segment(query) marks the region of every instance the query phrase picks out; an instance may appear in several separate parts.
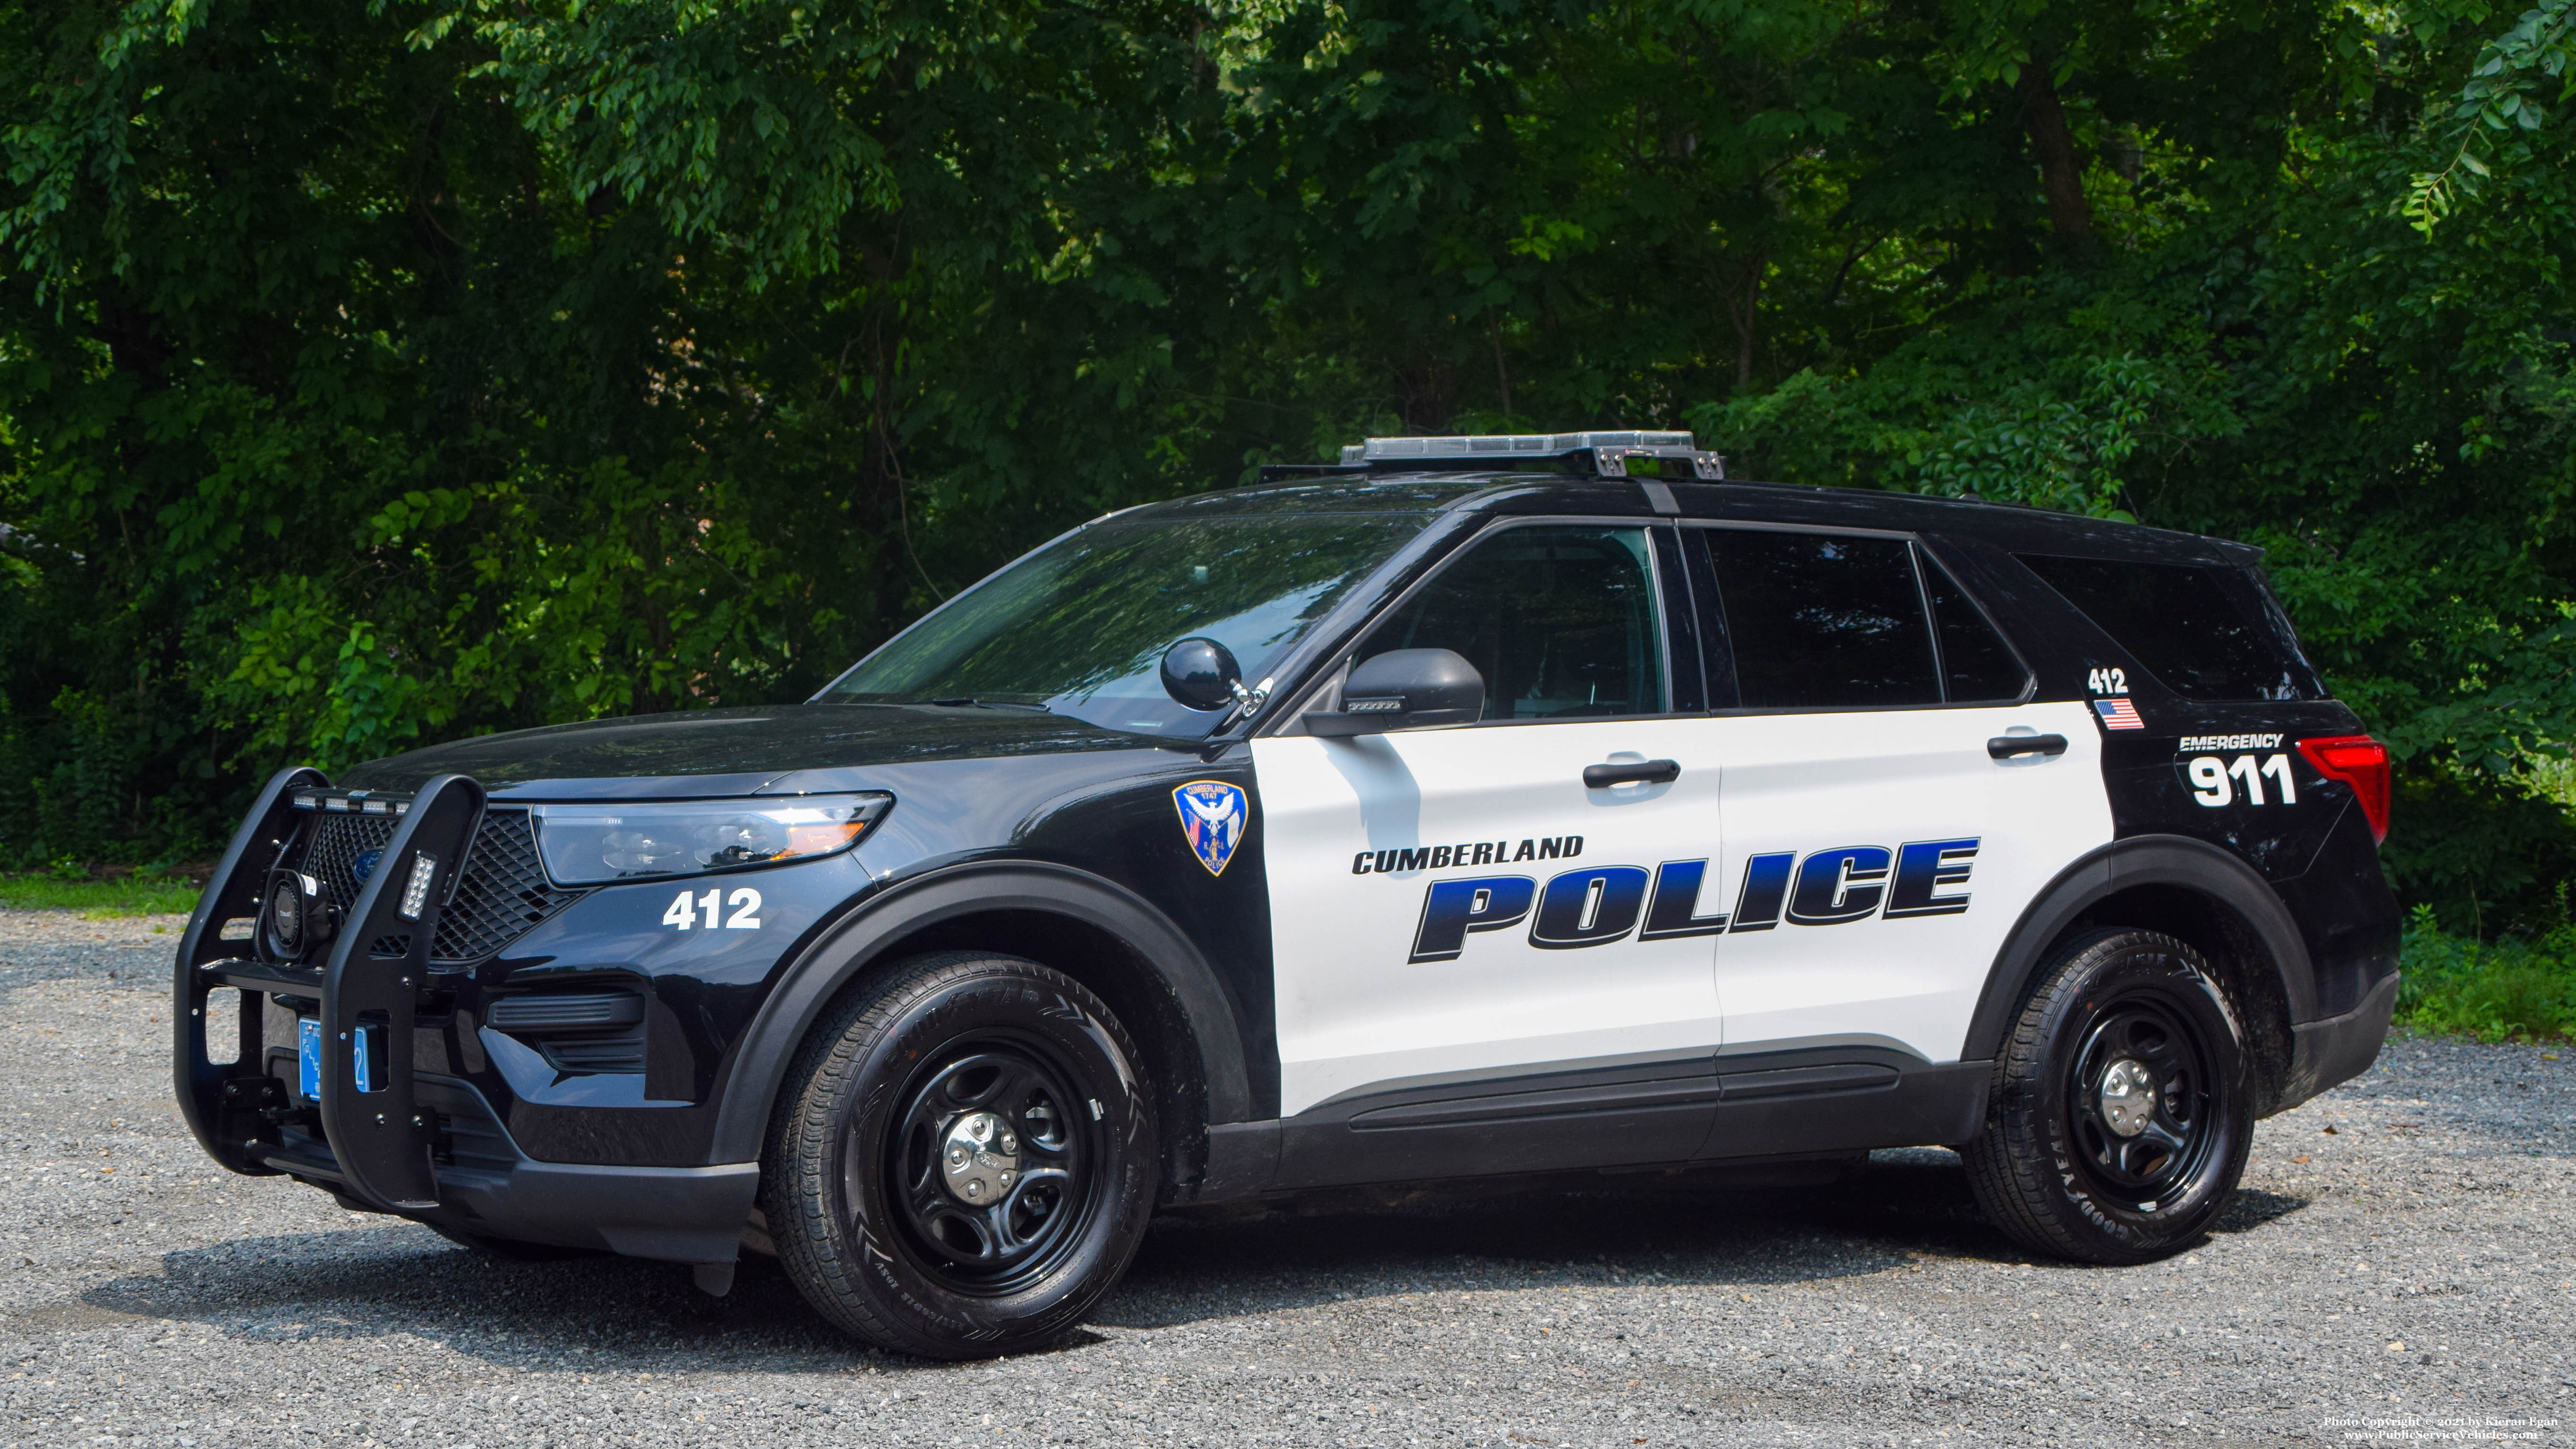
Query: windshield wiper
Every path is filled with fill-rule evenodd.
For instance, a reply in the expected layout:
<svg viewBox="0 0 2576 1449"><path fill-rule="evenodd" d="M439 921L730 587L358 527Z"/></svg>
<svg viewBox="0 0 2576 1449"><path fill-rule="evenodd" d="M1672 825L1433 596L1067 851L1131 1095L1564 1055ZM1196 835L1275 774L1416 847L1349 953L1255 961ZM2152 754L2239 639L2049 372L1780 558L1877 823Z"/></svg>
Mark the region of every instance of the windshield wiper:
<svg viewBox="0 0 2576 1449"><path fill-rule="evenodd" d="M941 697L928 700L933 706L1017 710L1051 714L1052 710L1044 704L991 700L972 697Z"/></svg>

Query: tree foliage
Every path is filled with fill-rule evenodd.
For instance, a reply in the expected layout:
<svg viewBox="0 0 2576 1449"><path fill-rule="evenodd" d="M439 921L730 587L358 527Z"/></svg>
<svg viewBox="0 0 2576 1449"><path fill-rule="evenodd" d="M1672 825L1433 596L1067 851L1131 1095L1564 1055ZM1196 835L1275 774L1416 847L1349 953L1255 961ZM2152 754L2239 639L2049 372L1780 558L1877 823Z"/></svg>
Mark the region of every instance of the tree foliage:
<svg viewBox="0 0 2576 1449"><path fill-rule="evenodd" d="M339 764L462 733L606 714L799 697L940 596L1079 517L1318 456L1366 431L1686 424L1728 451L1740 476L2012 498L2261 543L2321 668L2407 760L2393 871L2457 927L2530 913L2576 854L2565 812L2527 787L2576 733L2571 369L2568 0L2514 15L2473 0L1633 0L898 0L283 4L273 0L29 0L0 11L0 859L148 858L203 849L275 761Z"/></svg>

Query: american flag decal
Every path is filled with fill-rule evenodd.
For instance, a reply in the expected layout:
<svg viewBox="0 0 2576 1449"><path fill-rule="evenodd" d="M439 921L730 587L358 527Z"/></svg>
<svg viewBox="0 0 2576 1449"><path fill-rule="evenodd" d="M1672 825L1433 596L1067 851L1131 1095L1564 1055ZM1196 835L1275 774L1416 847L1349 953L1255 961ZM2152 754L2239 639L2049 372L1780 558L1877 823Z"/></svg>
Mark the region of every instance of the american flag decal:
<svg viewBox="0 0 2576 1449"><path fill-rule="evenodd" d="M2108 730L2140 730L2146 727L2133 702L2127 698L2095 700L2093 705Z"/></svg>

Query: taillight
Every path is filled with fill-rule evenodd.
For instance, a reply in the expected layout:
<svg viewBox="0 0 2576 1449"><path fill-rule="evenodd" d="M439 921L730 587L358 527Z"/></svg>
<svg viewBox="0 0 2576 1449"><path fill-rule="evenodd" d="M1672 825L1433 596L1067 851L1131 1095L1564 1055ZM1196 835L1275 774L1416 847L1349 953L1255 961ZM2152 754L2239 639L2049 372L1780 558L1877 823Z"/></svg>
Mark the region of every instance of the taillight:
<svg viewBox="0 0 2576 1449"><path fill-rule="evenodd" d="M2356 736L2303 739L2298 744L2299 753L2322 774L2351 786L2377 841L2384 842L2389 826L2391 783L2390 757L2386 746L2370 736Z"/></svg>

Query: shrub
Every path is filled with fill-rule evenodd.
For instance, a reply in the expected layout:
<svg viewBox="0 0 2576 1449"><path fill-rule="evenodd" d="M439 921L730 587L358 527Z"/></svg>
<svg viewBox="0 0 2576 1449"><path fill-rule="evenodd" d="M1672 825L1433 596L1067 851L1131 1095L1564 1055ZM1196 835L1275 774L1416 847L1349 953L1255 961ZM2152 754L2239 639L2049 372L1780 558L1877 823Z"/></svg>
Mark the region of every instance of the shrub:
<svg viewBox="0 0 2576 1449"><path fill-rule="evenodd" d="M2443 931L2429 906L2417 906L2402 939L2404 977L2396 1017L2399 1024L2427 1032L2470 1036L2483 1041L2536 1041L2576 1037L2576 926L2564 918L2547 934L2485 942Z"/></svg>

